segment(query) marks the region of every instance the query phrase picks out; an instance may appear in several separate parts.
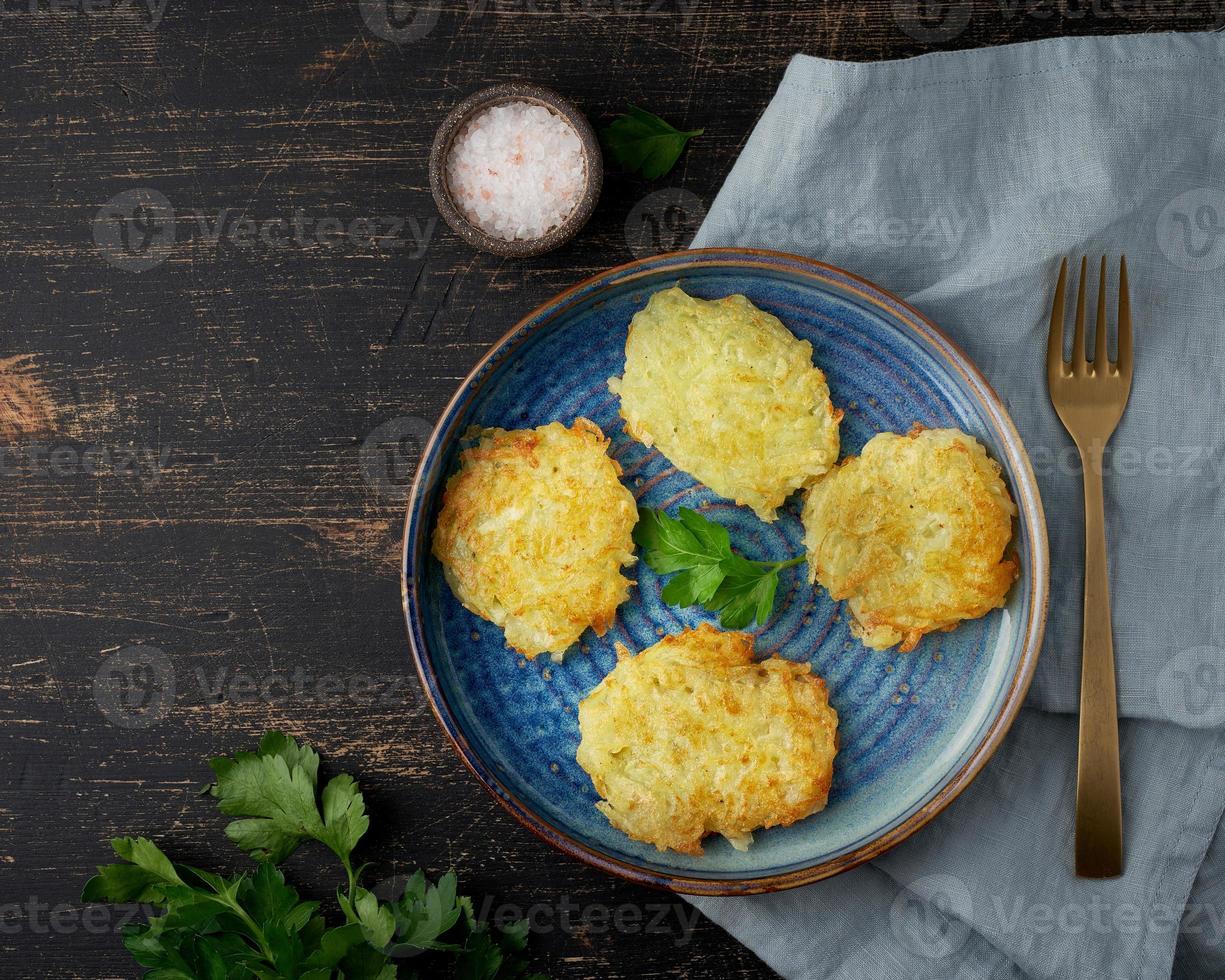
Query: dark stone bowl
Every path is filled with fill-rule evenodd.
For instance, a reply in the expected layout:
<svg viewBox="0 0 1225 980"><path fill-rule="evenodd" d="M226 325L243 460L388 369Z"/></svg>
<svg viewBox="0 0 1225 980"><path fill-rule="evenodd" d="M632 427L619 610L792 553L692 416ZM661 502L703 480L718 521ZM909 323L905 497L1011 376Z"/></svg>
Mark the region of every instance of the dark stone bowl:
<svg viewBox="0 0 1225 980"><path fill-rule="evenodd" d="M550 251L571 240L590 218L600 193L603 177L603 162L598 138L585 116L568 100L550 88L522 82L510 82L484 89L469 95L453 108L440 126L432 145L429 162L431 190L439 212L450 227L476 249L505 257L529 257ZM475 114L494 105L520 101L543 105L571 125L580 139L585 159L585 188L577 204L564 221L538 238L506 240L488 234L469 220L453 199L446 176L446 161L455 138L465 123Z"/></svg>

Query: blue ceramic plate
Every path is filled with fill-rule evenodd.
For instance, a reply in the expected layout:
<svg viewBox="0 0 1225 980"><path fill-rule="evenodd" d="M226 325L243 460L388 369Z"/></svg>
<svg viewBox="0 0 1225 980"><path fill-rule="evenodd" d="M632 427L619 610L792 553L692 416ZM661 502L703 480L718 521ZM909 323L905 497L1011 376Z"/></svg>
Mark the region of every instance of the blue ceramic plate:
<svg viewBox="0 0 1225 980"><path fill-rule="evenodd" d="M999 399L965 356L916 311L877 287L842 271L797 256L742 249L706 249L658 256L596 275L535 310L494 347L459 388L423 453L409 504L404 557L404 600L413 657L440 724L474 774L520 821L566 853L633 880L699 894L740 894L799 885L840 872L883 852L929 820L966 786L997 747L1025 696L1040 645L1049 582L1046 532L1039 494L1023 446ZM605 637L586 634L560 665L543 656L530 663L507 648L500 629L466 611L451 593L429 547L442 487L455 468L458 438L471 424L519 429L584 415L605 430L628 485L642 504L674 512L679 504L700 509L731 528L733 542L751 558L780 559L803 552L798 494L771 526L711 492L626 435L606 379L622 373L627 324L654 291L677 284L703 299L741 293L813 344L815 361L827 374L834 403L843 409L842 454L854 454L877 432L953 426L974 434L1001 464L1020 511L1014 542L1022 572L1005 608L950 632L928 636L909 654L870 651L850 636L847 610L804 580L804 566L785 572L774 617L756 636L757 651L808 662L827 680L840 720L841 743L828 809L790 827L759 832L747 854L712 836L702 858L655 851L612 828L594 806L598 795L575 759L578 743L577 704L614 667L617 640L635 651L713 616L662 604L659 578L640 562L633 573L639 581Z"/></svg>

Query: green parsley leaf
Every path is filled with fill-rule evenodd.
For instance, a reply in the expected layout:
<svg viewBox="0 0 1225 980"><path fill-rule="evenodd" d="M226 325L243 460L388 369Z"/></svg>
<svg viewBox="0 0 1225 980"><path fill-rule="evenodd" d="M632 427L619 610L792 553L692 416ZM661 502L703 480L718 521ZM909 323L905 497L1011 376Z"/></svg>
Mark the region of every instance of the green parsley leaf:
<svg viewBox="0 0 1225 980"><path fill-rule="evenodd" d="M331 969L341 964L353 949L367 945L364 931L360 924L353 922L346 925L325 930L319 933L310 956L306 960L305 967L309 969L321 970L321 977L330 979L333 975Z"/></svg>
<svg viewBox="0 0 1225 980"><path fill-rule="evenodd" d="M700 535L692 529L694 522L699 521L719 528L697 514L684 508L680 509L681 520L673 519L661 511L639 508L639 520L634 531L634 539L643 551L644 558L654 571L663 574L719 563L725 555L730 554L730 539L725 540L720 546L716 535L706 532Z"/></svg>
<svg viewBox="0 0 1225 980"><path fill-rule="evenodd" d="M677 512L681 522L689 532L711 552L724 555L731 553L730 535L727 529L722 525L709 520L695 510L680 507Z"/></svg>
<svg viewBox="0 0 1225 980"><path fill-rule="evenodd" d="M457 879L453 872L446 874L434 885L427 883L423 872L419 870L407 881L402 898L392 906L395 923L395 946L398 951L457 950L461 947L453 943L442 942L440 938L459 922L463 908L457 897Z"/></svg>
<svg viewBox="0 0 1225 980"><path fill-rule="evenodd" d="M239 752L234 758L220 757L210 761L217 781L210 789L224 814L243 816L226 827L227 836L256 859L281 863L305 840L314 839L331 849L351 872L350 855L370 825L357 783L349 775L337 775L325 786L322 795L322 814L316 798L319 758L315 752L279 732L266 734L257 753Z"/></svg>
<svg viewBox="0 0 1225 980"><path fill-rule="evenodd" d="M110 842L115 853L130 864L98 866L98 875L87 882L82 895L82 901L119 903L144 902L159 905L164 904L166 887L184 884L172 863L151 840L140 838L116 838Z"/></svg>
<svg viewBox="0 0 1225 980"><path fill-rule="evenodd" d="M660 510L640 507L634 538L647 565L660 575L674 574L662 589L661 596L668 604L685 607L699 605L721 614L720 623L725 629L742 629L755 622L764 626L772 613L781 570L800 564L804 557L777 562L749 561L733 551L727 529L690 509L680 508L676 519Z"/></svg>
<svg viewBox="0 0 1225 980"><path fill-rule="evenodd" d="M600 131L603 144L619 165L629 172L639 172L649 179L659 178L671 170L690 139L701 135L705 130L680 131L661 118L636 106L631 105L628 112L619 116Z"/></svg>
<svg viewBox="0 0 1225 980"><path fill-rule="evenodd" d="M373 946L381 949L389 944L395 932L396 923L392 909L388 906L380 903L374 894L363 888L358 888L352 906L356 919L363 929L367 940ZM347 900L341 895L338 897L343 905Z"/></svg>
<svg viewBox="0 0 1225 980"><path fill-rule="evenodd" d="M662 598L668 604L686 607L693 605L709 605L723 581L725 576L720 563L714 563L684 570L674 576L662 589Z"/></svg>
<svg viewBox="0 0 1225 980"><path fill-rule="evenodd" d="M755 620L764 625L772 610L778 582L778 568L768 570L752 567L748 573L734 571L737 563L729 563L724 567L725 575L710 603L711 608L721 613L721 625L728 629L742 629Z"/></svg>

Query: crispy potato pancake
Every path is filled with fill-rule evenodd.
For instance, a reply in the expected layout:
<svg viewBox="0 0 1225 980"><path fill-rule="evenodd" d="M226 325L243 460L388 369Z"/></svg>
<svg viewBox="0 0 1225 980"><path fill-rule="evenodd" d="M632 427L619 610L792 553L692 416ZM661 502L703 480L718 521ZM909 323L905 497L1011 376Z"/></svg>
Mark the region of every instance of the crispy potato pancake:
<svg viewBox="0 0 1225 980"><path fill-rule="evenodd" d="M754 829L795 823L826 806L837 745L837 714L829 704L825 681L811 674L811 666L779 658L754 661L752 636L703 626L667 637L633 657L619 645L617 666L579 705L581 739L577 758L603 799L596 804L614 826L634 839L690 855L702 855L702 838L719 832L740 850L748 848Z"/></svg>
<svg viewBox="0 0 1225 980"><path fill-rule="evenodd" d="M609 442L596 424L579 417L570 429L556 422L530 430L483 429L475 446L460 453L460 469L448 482L433 539L433 552L442 564L449 585L466 608L503 628L507 644L530 659L544 652L560 655L589 627L601 636L613 622L615 610L626 599L631 582L620 570L635 561L632 534L637 518L635 499L619 479L620 466L605 453Z"/></svg>
<svg viewBox="0 0 1225 980"><path fill-rule="evenodd" d="M803 512L810 578L825 587L835 599L847 600L854 619L852 630L867 647L883 651L900 643L902 652L909 652L929 632L952 629L963 620L976 618L1001 605L1020 568L1014 556L1003 556L1012 536L1012 518L1018 511L1000 474L1002 469L973 437L954 429L924 429L917 425L907 434L881 433L866 443L860 456L847 459L809 489Z"/></svg>
<svg viewBox="0 0 1225 980"><path fill-rule="evenodd" d="M811 344L794 336L777 318L756 308L742 294L711 301L694 298L676 287L656 292L629 325L624 376L609 380L609 390L619 395L628 433L647 446L656 446L672 463L719 494L751 508L765 521L774 521L777 509L792 491L809 485L833 466L838 456L841 413L833 408L824 373L813 364Z"/></svg>

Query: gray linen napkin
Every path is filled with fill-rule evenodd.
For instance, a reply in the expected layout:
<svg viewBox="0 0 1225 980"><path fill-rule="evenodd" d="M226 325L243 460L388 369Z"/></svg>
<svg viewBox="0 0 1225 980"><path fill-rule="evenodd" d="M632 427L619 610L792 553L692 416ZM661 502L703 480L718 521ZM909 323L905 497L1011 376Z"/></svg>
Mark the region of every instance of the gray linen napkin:
<svg viewBox="0 0 1225 980"><path fill-rule="evenodd" d="M1225 801L1225 493L1225 35L1147 35L1056 40L874 64L835 63L797 55L713 205L693 245L758 246L806 254L862 274L907 299L939 324L970 354L1002 396L1030 451L1046 508L1052 551L1052 593L1047 638L1027 705L997 756L961 798L919 834L871 864L827 882L772 896L695 902L785 976L922 980L1015 977L1104 978L1225 978L1225 841L1213 840ZM1078 881L1072 868L1083 519L1078 457L1048 402L1043 359L1049 303L1061 256L1128 254L1137 337L1135 379L1130 405L1107 458L1106 491L1123 748L1126 874L1114 881Z"/></svg>

